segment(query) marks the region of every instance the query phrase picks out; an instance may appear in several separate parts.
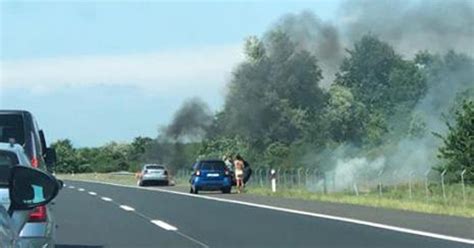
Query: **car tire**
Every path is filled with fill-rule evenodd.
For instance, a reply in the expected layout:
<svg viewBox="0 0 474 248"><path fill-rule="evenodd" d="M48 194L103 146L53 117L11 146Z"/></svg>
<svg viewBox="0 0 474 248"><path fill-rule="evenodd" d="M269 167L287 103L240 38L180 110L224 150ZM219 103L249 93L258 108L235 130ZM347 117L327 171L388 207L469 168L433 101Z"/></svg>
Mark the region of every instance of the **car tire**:
<svg viewBox="0 0 474 248"><path fill-rule="evenodd" d="M139 187L144 187L144 182L140 181L138 184Z"/></svg>
<svg viewBox="0 0 474 248"><path fill-rule="evenodd" d="M190 192L188 193L194 194L194 191L192 187L190 187Z"/></svg>
<svg viewBox="0 0 474 248"><path fill-rule="evenodd" d="M231 193L231 188L229 187L230 188L226 188L222 189L222 193L227 194Z"/></svg>

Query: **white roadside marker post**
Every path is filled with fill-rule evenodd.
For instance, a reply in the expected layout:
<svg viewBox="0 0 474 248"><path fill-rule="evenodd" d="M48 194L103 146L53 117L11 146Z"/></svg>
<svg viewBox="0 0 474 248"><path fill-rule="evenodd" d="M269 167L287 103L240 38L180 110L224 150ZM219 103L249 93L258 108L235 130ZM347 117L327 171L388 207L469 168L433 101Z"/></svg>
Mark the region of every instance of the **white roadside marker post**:
<svg viewBox="0 0 474 248"><path fill-rule="evenodd" d="M276 192L276 171L273 169L271 169L271 173L270 177L271 181L272 192Z"/></svg>

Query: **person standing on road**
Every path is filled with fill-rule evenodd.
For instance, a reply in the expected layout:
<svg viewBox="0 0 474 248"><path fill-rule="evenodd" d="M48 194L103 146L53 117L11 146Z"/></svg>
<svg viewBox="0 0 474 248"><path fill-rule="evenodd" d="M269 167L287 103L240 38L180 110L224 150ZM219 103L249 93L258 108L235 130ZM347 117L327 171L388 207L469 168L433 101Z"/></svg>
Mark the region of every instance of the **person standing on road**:
<svg viewBox="0 0 474 248"><path fill-rule="evenodd" d="M235 175L237 189L238 193L241 193L243 186L244 167L244 161L240 155L237 155L234 161Z"/></svg>
<svg viewBox="0 0 474 248"><path fill-rule="evenodd" d="M229 170L232 170L233 164L232 159L230 155L225 155L224 157L223 155L223 160Z"/></svg>

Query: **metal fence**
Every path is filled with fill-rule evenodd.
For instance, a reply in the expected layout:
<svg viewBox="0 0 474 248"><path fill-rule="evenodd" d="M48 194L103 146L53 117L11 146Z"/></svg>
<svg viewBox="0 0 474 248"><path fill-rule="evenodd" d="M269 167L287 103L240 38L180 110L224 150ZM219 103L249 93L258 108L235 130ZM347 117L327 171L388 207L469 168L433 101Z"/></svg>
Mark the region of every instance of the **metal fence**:
<svg viewBox="0 0 474 248"><path fill-rule="evenodd" d="M330 194L349 194L362 197L367 195L374 196L413 200L438 201L443 201L447 204L456 200L455 204L459 204L461 200L463 205L474 204L474 189L471 182L466 182L467 174L466 170L457 173L448 173L445 171L440 172L433 170L428 170L423 172L407 171L376 171L369 173L365 173L346 175L339 175L335 171L327 172L311 168L276 168L276 179L279 191L288 190L300 190L317 193ZM248 187L257 187L270 189L271 185L270 178L270 168L254 168L251 178L247 184ZM188 170L178 170L175 174L175 179L178 184L183 184L187 183L192 172Z"/></svg>

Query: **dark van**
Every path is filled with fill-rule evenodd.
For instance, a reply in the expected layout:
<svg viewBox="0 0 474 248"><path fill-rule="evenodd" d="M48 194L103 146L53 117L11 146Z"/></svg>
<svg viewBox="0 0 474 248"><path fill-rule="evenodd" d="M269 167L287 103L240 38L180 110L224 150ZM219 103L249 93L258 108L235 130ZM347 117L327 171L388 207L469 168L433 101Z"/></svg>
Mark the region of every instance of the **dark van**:
<svg viewBox="0 0 474 248"><path fill-rule="evenodd" d="M21 110L0 110L0 142L10 142L11 138L15 140L15 143L22 145L33 167L43 169L51 172L56 159L56 155L54 150L47 147L44 132L40 130L36 121L32 114L30 112Z"/></svg>
<svg viewBox="0 0 474 248"><path fill-rule="evenodd" d="M0 144L10 143L14 140L15 146L21 146L28 160L30 166L46 171L52 172L53 167L56 161L56 154L54 149L47 148L45 137L43 131L39 129L36 121L31 112L19 110L0 110ZM40 206L28 213L27 222L23 227L19 235L18 247L54 247L55 239L55 232L56 226L51 204ZM1 188L0 190L6 190Z"/></svg>

